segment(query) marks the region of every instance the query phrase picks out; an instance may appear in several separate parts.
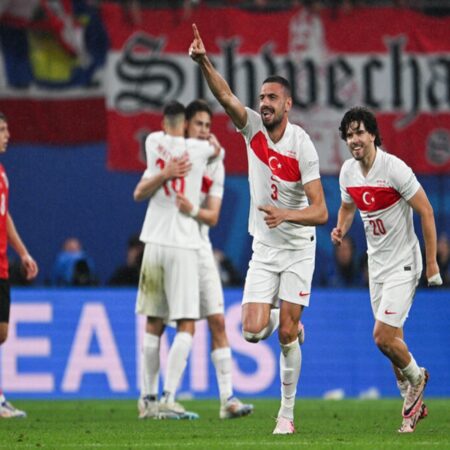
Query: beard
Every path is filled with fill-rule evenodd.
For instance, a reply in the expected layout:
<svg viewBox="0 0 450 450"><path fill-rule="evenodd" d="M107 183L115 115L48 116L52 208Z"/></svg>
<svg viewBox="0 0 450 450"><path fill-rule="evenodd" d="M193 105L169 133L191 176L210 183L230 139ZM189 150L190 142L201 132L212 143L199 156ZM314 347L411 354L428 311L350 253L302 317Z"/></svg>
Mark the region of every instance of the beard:
<svg viewBox="0 0 450 450"><path fill-rule="evenodd" d="M278 127L282 122L282 117L277 117L275 115L271 121L265 121L264 118L262 118L263 124L265 128L269 131L271 131Z"/></svg>

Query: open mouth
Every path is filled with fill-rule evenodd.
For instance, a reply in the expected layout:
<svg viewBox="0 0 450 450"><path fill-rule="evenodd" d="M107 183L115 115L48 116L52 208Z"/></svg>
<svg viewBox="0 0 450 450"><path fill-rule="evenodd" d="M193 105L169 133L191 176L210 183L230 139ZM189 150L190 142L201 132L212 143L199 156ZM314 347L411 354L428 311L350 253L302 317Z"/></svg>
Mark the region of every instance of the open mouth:
<svg viewBox="0 0 450 450"><path fill-rule="evenodd" d="M265 109L261 111L261 115L264 120L266 120L270 119L273 115L273 111L271 110Z"/></svg>

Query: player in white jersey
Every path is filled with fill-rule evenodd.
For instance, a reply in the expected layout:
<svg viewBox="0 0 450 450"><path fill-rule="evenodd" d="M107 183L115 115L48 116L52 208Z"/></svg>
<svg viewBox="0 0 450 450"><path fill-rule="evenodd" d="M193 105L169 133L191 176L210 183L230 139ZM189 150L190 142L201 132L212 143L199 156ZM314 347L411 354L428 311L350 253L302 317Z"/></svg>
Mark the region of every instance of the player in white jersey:
<svg viewBox="0 0 450 450"><path fill-rule="evenodd" d="M223 197L225 174L223 159L221 158L208 164L203 177L200 209L196 217L199 223L202 243L199 252L200 298L200 317L207 319L209 329L212 336L212 345L211 358L215 367L221 405L219 414L220 418L233 418L246 416L253 411L253 405L243 403L233 394L232 379L232 355L225 328L224 305L223 292L220 277L213 253L212 245L209 236L209 228L216 225L218 221ZM212 111L206 102L202 100L195 100L186 107L187 137L207 140L211 134ZM180 210L192 215L193 206L186 197L179 195Z"/></svg>
<svg viewBox="0 0 450 450"><path fill-rule="evenodd" d="M404 399L403 422L399 432L413 432L418 421L428 414L422 399L428 376L426 369L419 367L403 339L403 326L411 308L416 287L422 271L422 261L419 243L413 227L413 210L420 215L426 254L426 275L430 286L442 284L436 257L436 231L433 210L425 192L408 166L398 158L381 150L381 140L375 116L365 108L356 107L348 111L343 117L340 127L341 138L345 141L353 158L344 162L340 174L340 185L342 201L338 214L337 224L331 233L331 240L335 245L339 245L351 226L357 208L360 212L367 240L370 294L375 323L373 335L376 344L392 363L400 391Z"/></svg>
<svg viewBox="0 0 450 450"><path fill-rule="evenodd" d="M249 229L254 238L252 258L246 278L242 310L243 335L249 342L256 342L269 336L277 322L271 312L273 307L279 307L279 323L281 395L281 405L273 434L290 434L294 432L294 405L301 364L301 353L298 336L298 324L304 307L309 304L315 256L315 226L326 222L328 217L319 171L319 165L317 153L308 135L299 126L289 123L288 114L293 104L288 81L280 76L269 77L263 82L259 97L259 114L245 107L232 92L228 84L211 64L197 28L193 24L194 38L189 50L190 57L198 63L212 92L245 138L247 146L251 202Z"/></svg>
<svg viewBox="0 0 450 450"><path fill-rule="evenodd" d="M177 200L177 193L182 193L198 208L203 173L210 158L218 155L220 148L216 142L214 146L205 141L184 138L185 128L185 109L179 102L171 102L164 110L163 132L151 133L146 140L147 169L134 191L135 201L150 200L140 238L145 244L136 307L136 312L147 317L142 356L141 396L138 405L140 418L154 417L162 414L177 417L185 417L184 407L175 402L175 393L185 368L190 351L195 327L195 321L199 318L198 251L201 241L198 224L190 215L180 212ZM157 404L160 339L166 324L170 321L177 321L177 332L169 352L162 400Z"/></svg>

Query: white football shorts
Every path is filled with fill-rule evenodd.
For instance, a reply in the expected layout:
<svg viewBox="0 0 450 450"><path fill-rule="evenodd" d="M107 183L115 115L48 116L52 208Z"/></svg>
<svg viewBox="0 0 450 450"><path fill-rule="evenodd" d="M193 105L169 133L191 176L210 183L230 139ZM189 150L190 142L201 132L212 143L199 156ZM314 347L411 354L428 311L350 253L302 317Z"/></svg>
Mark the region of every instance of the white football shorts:
<svg viewBox="0 0 450 450"><path fill-rule="evenodd" d="M315 243L305 249L292 250L275 248L267 246L258 241L254 240L253 245L253 252L246 278L242 303L269 303L278 308L280 300L309 307L312 278L315 265Z"/></svg>
<svg viewBox="0 0 450 450"><path fill-rule="evenodd" d="M166 321L184 319L198 319L200 314L199 291L198 250L164 246L148 242L145 246L141 270L139 286L136 304L136 313L151 317L161 318Z"/></svg>
<svg viewBox="0 0 450 450"><path fill-rule="evenodd" d="M224 297L219 272L216 264L211 246L203 244L199 251L199 268L200 300L200 318L206 318L211 315L218 314L224 314Z"/></svg>
<svg viewBox="0 0 450 450"><path fill-rule="evenodd" d="M369 281L371 303L373 314L376 320L397 328L402 328L408 316L420 277L419 273L414 279L409 275L403 280L399 280L397 275L395 280L388 279L381 283Z"/></svg>

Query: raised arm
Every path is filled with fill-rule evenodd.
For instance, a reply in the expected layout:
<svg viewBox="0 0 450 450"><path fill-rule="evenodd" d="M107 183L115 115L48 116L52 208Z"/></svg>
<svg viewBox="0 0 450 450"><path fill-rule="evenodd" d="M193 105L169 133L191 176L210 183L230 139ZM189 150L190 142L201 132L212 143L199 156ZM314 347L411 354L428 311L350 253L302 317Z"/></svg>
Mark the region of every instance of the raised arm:
<svg viewBox="0 0 450 450"><path fill-rule="evenodd" d="M437 242L436 229L433 209L423 188L420 188L412 198L408 202L413 209L421 217L421 224L425 248L425 254L426 266L425 271L427 279L428 280L439 273L439 268L437 262Z"/></svg>
<svg viewBox="0 0 450 450"><path fill-rule="evenodd" d="M247 113L244 106L233 93L225 80L214 67L206 54L206 50L201 38L198 30L195 24L192 25L194 37L189 49L189 56L199 65L211 91L216 98L223 107L237 128L241 129L246 125L247 119Z"/></svg>
<svg viewBox="0 0 450 450"><path fill-rule="evenodd" d="M331 240L334 245L340 245L344 236L345 236L352 225L356 209L356 206L352 203L348 203L342 202L338 214L337 225L333 229L331 233Z"/></svg>

